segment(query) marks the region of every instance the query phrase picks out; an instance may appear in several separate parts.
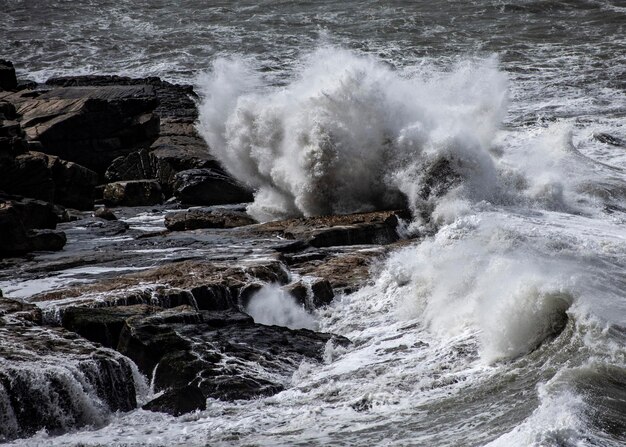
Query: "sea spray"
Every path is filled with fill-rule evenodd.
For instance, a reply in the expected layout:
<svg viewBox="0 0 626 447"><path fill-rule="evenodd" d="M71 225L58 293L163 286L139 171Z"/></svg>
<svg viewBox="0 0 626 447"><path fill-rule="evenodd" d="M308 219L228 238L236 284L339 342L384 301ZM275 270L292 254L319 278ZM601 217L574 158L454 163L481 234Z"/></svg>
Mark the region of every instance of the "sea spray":
<svg viewBox="0 0 626 447"><path fill-rule="evenodd" d="M496 172L488 149L506 109L507 98L506 77L497 68L496 59L460 63L449 71L410 76L404 72L395 70L373 57L357 55L346 50L326 46L301 58L298 75L286 86L268 86L251 61L235 58L215 60L211 72L199 79L203 99L200 109L199 131L209 144L213 153L230 173L256 191L254 203L249 206L248 213L263 221L301 215L341 214L408 205L417 210L431 194L424 193L425 173L428 167L444 157L465 182L454 190L455 194L479 199L488 198L496 185Z"/></svg>

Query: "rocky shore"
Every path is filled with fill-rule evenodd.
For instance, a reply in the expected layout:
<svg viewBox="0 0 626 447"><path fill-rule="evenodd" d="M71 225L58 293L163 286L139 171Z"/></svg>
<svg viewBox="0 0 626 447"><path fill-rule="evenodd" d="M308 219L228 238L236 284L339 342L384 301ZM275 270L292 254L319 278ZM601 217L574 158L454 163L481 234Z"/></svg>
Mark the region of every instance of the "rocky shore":
<svg viewBox="0 0 626 447"><path fill-rule="evenodd" d="M195 130L196 98L192 87L171 84L157 78L135 79L113 76L86 76L50 79L43 84L17 80L12 63L0 60L0 280L4 293L0 305L0 441L30 436L43 428L53 435L81 426L103 426L112 412L139 408L179 415L207 407L212 399L233 400L269 396L289 387L290 379L302 361L324 362L336 347L350 345L348 339L288 323L256 322L250 304L277 293L305 314L326 311L338 295L350 293L367 281L371 265L391 247L404 244L396 229L409 215L406 209L259 223L246 214L244 204L252 199L252 192L225 172Z"/></svg>

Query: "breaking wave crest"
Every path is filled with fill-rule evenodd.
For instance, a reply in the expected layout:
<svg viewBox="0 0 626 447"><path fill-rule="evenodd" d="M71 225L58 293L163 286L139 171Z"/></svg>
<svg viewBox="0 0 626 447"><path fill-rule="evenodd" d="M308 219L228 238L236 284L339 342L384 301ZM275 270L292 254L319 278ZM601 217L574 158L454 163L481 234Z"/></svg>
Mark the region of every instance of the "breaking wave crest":
<svg viewBox="0 0 626 447"><path fill-rule="evenodd" d="M216 156L230 173L256 191L255 198L248 211L256 218L264 221L288 217L349 213L409 205L415 210L422 210L430 199L448 193L482 199L492 194L496 181L496 172L489 148L506 109L507 81L494 59L460 63L446 73L430 69L412 75L395 69L372 57L360 56L346 50L331 47L320 49L300 59L299 70L293 81L283 86L267 85L262 73L254 70L254 64L241 58L217 59L211 71L199 80L203 102L200 108L199 130ZM465 182L455 182L460 176Z"/></svg>

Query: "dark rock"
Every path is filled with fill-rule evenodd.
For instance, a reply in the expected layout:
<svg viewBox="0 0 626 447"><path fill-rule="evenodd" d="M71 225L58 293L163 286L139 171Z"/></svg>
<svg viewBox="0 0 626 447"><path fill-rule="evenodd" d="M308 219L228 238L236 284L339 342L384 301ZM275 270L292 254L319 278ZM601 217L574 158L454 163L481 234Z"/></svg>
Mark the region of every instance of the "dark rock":
<svg viewBox="0 0 626 447"><path fill-rule="evenodd" d="M410 214L405 210L397 211L382 211L344 215L291 219L283 221L270 222L256 226L249 231L260 234L273 233L289 239L296 239L307 245L319 248L335 246L356 245L383 245L390 244L399 240L396 230L400 218L410 217Z"/></svg>
<svg viewBox="0 0 626 447"><path fill-rule="evenodd" d="M0 257L4 256L19 255L35 250L54 251L62 249L66 241L65 234L47 229L55 226L57 217L54 213L52 205L40 201L24 199L20 201L0 199ZM43 230L35 228L44 228Z"/></svg>
<svg viewBox="0 0 626 447"><path fill-rule="evenodd" d="M58 216L55 207L50 203L34 199L5 195L0 194L0 206L4 205L13 208L17 213L21 222L25 229L55 229L58 222Z"/></svg>
<svg viewBox="0 0 626 447"><path fill-rule="evenodd" d="M103 195L104 200L114 206L145 206L158 204L162 202L163 198L160 186L158 182L154 180L136 180L132 181L124 181L107 184L104 190Z"/></svg>
<svg viewBox="0 0 626 447"><path fill-rule="evenodd" d="M101 348L64 329L37 326L38 315L29 306L0 297L0 400L2 423L0 427L0 442L22 437L30 437L43 428L50 433L58 434L87 425L97 425L104 424L112 411L128 411L136 407L136 398L132 364L128 359L113 351Z"/></svg>
<svg viewBox="0 0 626 447"><path fill-rule="evenodd" d="M67 329L80 335L88 340L98 343L106 347L116 349L118 345L120 334L124 326L127 319L133 316L145 316L156 312L161 309L143 304L139 305L97 308L83 307L71 307L64 309L62 320L62 326Z"/></svg>
<svg viewBox="0 0 626 447"><path fill-rule="evenodd" d="M120 275L91 284L85 284L43 293L30 297L33 302L53 301L69 298L79 298L83 306L98 307L120 305L149 304L161 307L171 307L190 304L201 310L221 311L231 309L238 309L239 297L251 284L270 283L284 284L288 282L288 274L278 261L264 261L236 267L225 264L194 261L186 261L168 264L138 272ZM104 225L124 223L119 221L103 221L98 222ZM55 315L63 312L64 305L57 305Z"/></svg>
<svg viewBox="0 0 626 447"><path fill-rule="evenodd" d="M15 107L12 103L5 101L0 100L0 121L7 120L15 120L17 116Z"/></svg>
<svg viewBox="0 0 626 447"><path fill-rule="evenodd" d="M15 69L11 61L0 59L0 90L15 90L17 87L17 81L16 76Z"/></svg>
<svg viewBox="0 0 626 447"><path fill-rule="evenodd" d="M313 280L305 282L299 281L288 285L284 287L284 290L294 297L298 303L305 307L308 311L312 311L320 307L330 304L334 298L334 293L331 285L329 281L325 279L314 278Z"/></svg>
<svg viewBox="0 0 626 447"><path fill-rule="evenodd" d="M29 99L23 95L12 98L18 105L18 113L22 115L22 125L29 139L41 142L46 153L80 164L102 175L111 162L116 158L134 151L141 147L148 147L158 134L159 118L152 113L158 102L152 87L143 85L131 86L85 87L71 87L57 88Z"/></svg>
<svg viewBox="0 0 626 447"><path fill-rule="evenodd" d="M167 214L165 218L165 225L169 231L178 231L191 230L205 228L234 228L253 224L257 222L244 212L224 209L217 210L203 209L191 209L184 211Z"/></svg>
<svg viewBox="0 0 626 447"><path fill-rule="evenodd" d="M36 153L29 152L16 157L11 165L8 165L0 180L0 188L8 193L21 195L49 202L54 201L55 185L48 167L48 162L45 156L40 156Z"/></svg>
<svg viewBox="0 0 626 447"><path fill-rule="evenodd" d="M119 157L113 160L111 164L107 169L105 173L105 180L108 182L113 182L131 180L135 180L154 179L155 177L151 163L151 159L148 150L140 150L142 151L133 152L125 156Z"/></svg>
<svg viewBox="0 0 626 447"><path fill-rule="evenodd" d="M227 175L217 170L211 169L192 169L177 173L175 178L174 191L175 196L183 203L191 205L211 205L234 204L238 203L249 202L253 200L252 193L236 181Z"/></svg>
<svg viewBox="0 0 626 447"><path fill-rule="evenodd" d="M206 410L206 398L197 387L189 385L169 390L157 398L149 402L142 407L145 410L166 413L174 416L178 416L198 410Z"/></svg>
<svg viewBox="0 0 626 447"><path fill-rule="evenodd" d="M65 233L61 231L49 230L43 229L45 230L32 230L29 235L29 238L31 247L29 251L58 251L63 249L67 241Z"/></svg>
<svg viewBox="0 0 626 447"><path fill-rule="evenodd" d="M283 389L282 383L270 382L267 377L277 376L288 377L302 360L321 361L324 346L331 339L340 344L348 343L347 339L305 330L293 330L281 327L256 324L247 315L232 310L219 312L201 312L202 320L191 323L165 323L158 313L149 317L129 319L121 334L119 346L121 352L134 360L141 370L149 376L154 372L153 382L156 390L194 388L200 396L225 400L246 399L275 394Z"/></svg>
<svg viewBox="0 0 626 447"><path fill-rule="evenodd" d="M94 217L110 221L114 221L118 220L117 216L113 213L113 211L108 208L104 207L100 207L96 209L94 213Z"/></svg>
<svg viewBox="0 0 626 447"><path fill-rule="evenodd" d="M626 142L625 142L619 138L606 133L594 133L593 138L600 142L611 145L621 147L626 147Z"/></svg>
<svg viewBox="0 0 626 447"><path fill-rule="evenodd" d="M89 210L93 209L94 201L94 191L98 181L98 175L93 171L73 162L64 160L54 156L46 156L48 161L48 165L55 188L54 191L54 202L64 206L81 210Z"/></svg>

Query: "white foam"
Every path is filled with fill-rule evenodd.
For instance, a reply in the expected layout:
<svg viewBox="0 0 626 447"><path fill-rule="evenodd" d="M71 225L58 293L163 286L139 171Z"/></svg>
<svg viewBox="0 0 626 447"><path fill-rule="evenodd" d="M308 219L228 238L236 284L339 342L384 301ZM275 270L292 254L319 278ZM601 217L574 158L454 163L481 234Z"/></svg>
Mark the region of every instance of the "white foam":
<svg viewBox="0 0 626 447"><path fill-rule="evenodd" d="M429 77L395 71L377 59L327 46L306 56L299 63L300 71L294 80L285 87L266 86L251 62L241 59L217 59L211 72L199 79L203 102L200 108L199 131L208 142L213 152L233 175L256 191L255 200L247 211L261 221L297 215L340 214L402 205L404 194L415 207L419 204L418 191L425 163L441 156L453 158L455 166L469 181L464 193L482 197L488 194L495 175L488 148L505 111L506 99L506 78L498 69L495 59L458 64L448 73L429 73Z"/></svg>
<svg viewBox="0 0 626 447"><path fill-rule="evenodd" d="M293 297L274 284L270 284L264 286L252 296L246 307L246 311L254 318L255 322L268 325L275 325L284 326L294 329L306 328L315 330L317 327L317 323L314 317L305 310L303 306L298 304Z"/></svg>

